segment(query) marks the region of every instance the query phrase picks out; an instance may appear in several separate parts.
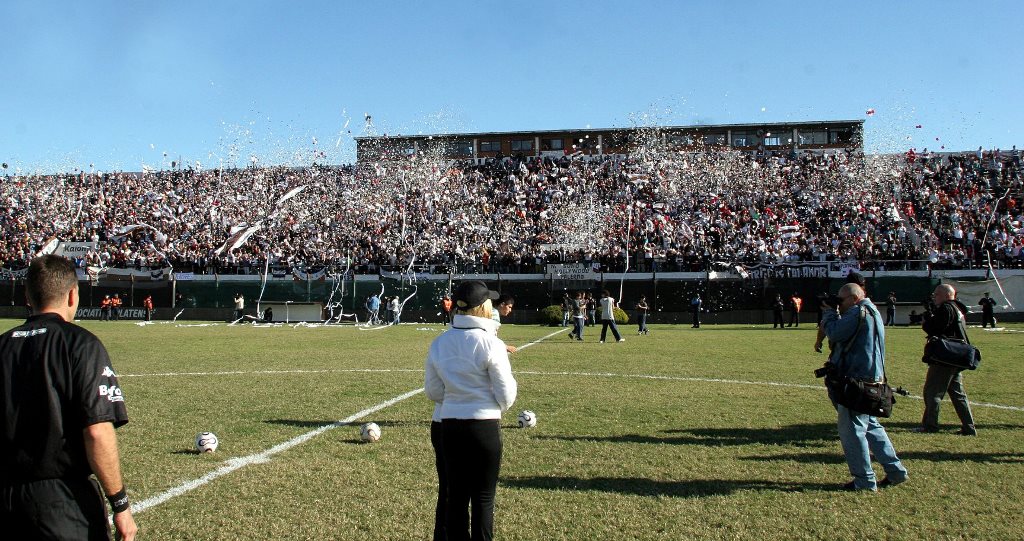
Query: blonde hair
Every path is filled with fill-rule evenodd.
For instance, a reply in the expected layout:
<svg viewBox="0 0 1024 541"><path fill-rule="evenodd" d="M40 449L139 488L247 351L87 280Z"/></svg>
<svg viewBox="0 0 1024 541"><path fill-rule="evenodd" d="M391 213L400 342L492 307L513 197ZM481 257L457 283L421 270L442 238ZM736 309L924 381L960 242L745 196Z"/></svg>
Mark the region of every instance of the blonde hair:
<svg viewBox="0 0 1024 541"><path fill-rule="evenodd" d="M490 299L486 299L485 302L477 306L464 309L458 309L458 313L466 315L484 318L491 318L492 312L492 303Z"/></svg>

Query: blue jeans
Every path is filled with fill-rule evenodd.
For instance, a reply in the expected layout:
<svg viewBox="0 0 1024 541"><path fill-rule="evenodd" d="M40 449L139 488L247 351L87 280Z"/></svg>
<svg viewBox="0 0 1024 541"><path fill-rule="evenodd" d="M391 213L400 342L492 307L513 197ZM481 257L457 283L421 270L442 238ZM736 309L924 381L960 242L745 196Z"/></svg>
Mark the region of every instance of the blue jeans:
<svg viewBox="0 0 1024 541"><path fill-rule="evenodd" d="M897 456L885 430L875 417L865 414L859 414L837 403L838 419L837 424L841 443L850 472L858 489L876 489L875 475L870 462L872 454L881 465L889 478L896 483L907 479L907 471Z"/></svg>
<svg viewBox="0 0 1024 541"><path fill-rule="evenodd" d="M582 340L582 336L584 324L584 317L574 317L573 320L574 324L574 328L573 332L578 340Z"/></svg>

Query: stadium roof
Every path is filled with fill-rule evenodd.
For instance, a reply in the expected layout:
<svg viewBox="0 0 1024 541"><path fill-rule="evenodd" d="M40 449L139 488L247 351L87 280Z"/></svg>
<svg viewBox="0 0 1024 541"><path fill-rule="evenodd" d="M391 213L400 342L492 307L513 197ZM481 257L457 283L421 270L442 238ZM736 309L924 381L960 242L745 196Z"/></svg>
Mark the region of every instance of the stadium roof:
<svg viewBox="0 0 1024 541"><path fill-rule="evenodd" d="M861 119L854 120L798 121L787 122L718 124L677 125L673 126L642 126L599 128L586 128L576 129L572 128L552 130L527 130L496 132L470 132L423 134L404 134L369 136L358 136L353 139L364 140L382 139L466 137L504 136L526 134L534 135L543 134L556 134L569 132L580 133L591 133L652 128L664 130L705 130L742 128L775 127L783 126L788 127L815 126L814 127L828 126L847 127L852 124L862 125L865 121Z"/></svg>

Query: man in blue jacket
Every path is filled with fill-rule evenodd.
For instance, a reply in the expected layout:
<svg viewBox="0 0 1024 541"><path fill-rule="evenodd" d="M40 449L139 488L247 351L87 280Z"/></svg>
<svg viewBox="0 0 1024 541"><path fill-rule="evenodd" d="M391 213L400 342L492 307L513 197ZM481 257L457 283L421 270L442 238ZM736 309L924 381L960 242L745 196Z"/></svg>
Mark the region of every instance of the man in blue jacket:
<svg viewBox="0 0 1024 541"><path fill-rule="evenodd" d="M881 315L859 285L847 282L839 291L840 304L837 311L822 304L823 317L822 324L827 337L834 345L829 361L837 378L841 380L847 377L868 382L884 381L885 332ZM907 471L897 456L885 430L876 417L855 411L837 403L830 386L830 396L838 413L838 429L842 446L849 469L854 479L842 487L847 490L870 490L900 484L908 479ZM877 484L870 462L872 453L885 470L887 476Z"/></svg>

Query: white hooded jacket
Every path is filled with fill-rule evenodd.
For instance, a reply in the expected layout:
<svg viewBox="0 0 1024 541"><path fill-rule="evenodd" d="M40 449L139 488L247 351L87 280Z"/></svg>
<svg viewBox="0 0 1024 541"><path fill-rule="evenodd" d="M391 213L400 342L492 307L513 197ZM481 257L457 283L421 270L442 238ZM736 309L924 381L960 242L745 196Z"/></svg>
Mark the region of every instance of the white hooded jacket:
<svg viewBox="0 0 1024 541"><path fill-rule="evenodd" d="M505 345L495 334L495 324L494 320L459 314L455 316L451 328L433 341L428 353L425 369L425 390L427 397L440 405L434 411L433 421L439 421L446 418L459 419L500 419L502 413L511 407L517 395L517 383L514 379Z"/></svg>

